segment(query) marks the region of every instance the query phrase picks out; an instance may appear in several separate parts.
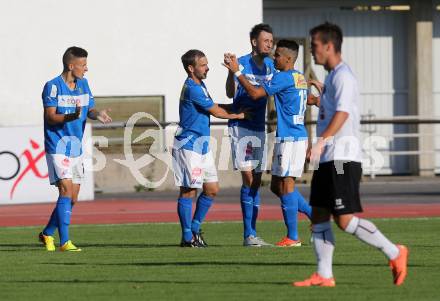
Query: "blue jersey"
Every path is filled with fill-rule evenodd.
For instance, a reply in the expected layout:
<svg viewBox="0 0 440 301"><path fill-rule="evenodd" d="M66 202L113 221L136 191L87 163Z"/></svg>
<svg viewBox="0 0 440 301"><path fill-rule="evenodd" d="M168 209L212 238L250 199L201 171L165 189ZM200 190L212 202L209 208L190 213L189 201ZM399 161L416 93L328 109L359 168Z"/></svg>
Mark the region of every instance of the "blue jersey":
<svg viewBox="0 0 440 301"><path fill-rule="evenodd" d="M204 83L198 84L191 78L187 78L182 89L179 106L179 115L180 119L179 123L179 127L176 133L176 139L182 143L181 147L201 154L206 154L209 149L210 125L210 114L208 110L214 106L214 103L209 94Z"/></svg>
<svg viewBox="0 0 440 301"><path fill-rule="evenodd" d="M245 119L241 120L230 120L228 125L232 126L237 125L255 131L264 131L265 127L266 111L267 97L264 97L258 100L253 100L249 95L241 84L236 79L237 85L237 89L233 101L233 110L237 113L246 108L250 108L250 112L252 113L252 119L250 120ZM238 61L241 72L251 84L258 87L265 83L267 84L272 78L274 71L274 64L272 59L268 57L264 58L264 63L261 69L254 62L251 54L239 57Z"/></svg>
<svg viewBox="0 0 440 301"><path fill-rule="evenodd" d="M77 79L75 88L72 90L68 87L61 75L45 83L42 95L43 105L45 108L50 107L56 107L56 114L70 114L75 113L77 103L81 105L81 117L75 120L54 125L50 125L45 119L44 124L45 146L46 153L53 154L63 154L70 157L76 157L82 155L82 140L88 112L95 104L94 99L86 79Z"/></svg>
<svg viewBox="0 0 440 301"><path fill-rule="evenodd" d="M281 138L281 140L294 140L294 141L307 139L307 132L304 123L304 115L306 110L307 96L307 83L303 74L295 70L276 72L272 80L269 84L263 84L263 87L268 95L274 95L277 114L277 130L276 137Z"/></svg>

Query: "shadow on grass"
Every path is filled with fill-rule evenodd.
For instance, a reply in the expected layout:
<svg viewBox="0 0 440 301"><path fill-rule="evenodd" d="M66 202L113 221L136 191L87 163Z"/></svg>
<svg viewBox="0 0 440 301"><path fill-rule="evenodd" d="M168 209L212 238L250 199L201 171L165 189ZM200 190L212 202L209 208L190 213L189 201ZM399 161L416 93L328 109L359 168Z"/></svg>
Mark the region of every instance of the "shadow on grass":
<svg viewBox="0 0 440 301"><path fill-rule="evenodd" d="M244 261L227 262L219 261L205 261L183 262L184 261L176 262L156 262L142 262L120 263L93 263L75 262L77 263L69 262L57 262L59 263L52 262L40 263L44 265L67 266L114 266L127 267L131 266L136 267L162 267L171 266L182 267L186 266L190 267L201 266L251 266L258 267L256 266L278 267L276 266L287 267L309 266L316 267L316 262L303 262L299 261L293 262L268 262L254 261L256 262ZM387 264L365 263L334 263L333 266L350 267L383 267ZM408 265L411 267L425 267L425 265Z"/></svg>
<svg viewBox="0 0 440 301"><path fill-rule="evenodd" d="M0 244L0 248L4 247L7 248L35 248L44 246L40 243L18 243L16 244Z"/></svg>
<svg viewBox="0 0 440 301"><path fill-rule="evenodd" d="M212 285L214 282L212 281L182 281L178 280L174 281L168 280L128 280L124 279L112 280L82 280L75 279L71 280L10 280L0 281L0 283L21 283L52 284L103 284L107 283L112 284L120 284L124 283L131 284L207 284ZM216 285L253 285L251 286L260 285L282 285L284 286L289 284L292 282L270 281L219 281L215 280Z"/></svg>
<svg viewBox="0 0 440 301"><path fill-rule="evenodd" d="M121 243L108 243L96 244L98 243L90 244L86 244L78 243L77 245L83 248L91 247L94 248L161 248L178 247L178 244L147 244L143 243L135 244L131 243L127 244ZM16 244L0 244L0 252L1 251L10 251L8 250L2 250L1 248L15 248L15 250L22 250L28 248L44 248L43 244L34 244L18 243Z"/></svg>

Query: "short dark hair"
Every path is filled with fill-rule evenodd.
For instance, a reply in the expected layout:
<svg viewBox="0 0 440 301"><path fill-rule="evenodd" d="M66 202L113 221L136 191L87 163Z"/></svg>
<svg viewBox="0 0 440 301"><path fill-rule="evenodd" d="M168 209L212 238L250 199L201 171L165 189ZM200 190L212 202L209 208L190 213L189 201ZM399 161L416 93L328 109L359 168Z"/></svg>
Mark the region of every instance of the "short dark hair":
<svg viewBox="0 0 440 301"><path fill-rule="evenodd" d="M205 57L205 55L202 51L195 49L190 49L192 50L188 50L186 53L182 55L181 60L184 68L187 73L189 72L188 70L188 66L191 65L191 66L195 66L197 58Z"/></svg>
<svg viewBox="0 0 440 301"><path fill-rule="evenodd" d="M277 48L286 48L291 50L294 52L298 52L299 48L299 46L297 42L292 40L282 39L277 42Z"/></svg>
<svg viewBox="0 0 440 301"><path fill-rule="evenodd" d="M319 37L322 42L326 44L331 41L334 46L336 52L340 54L343 40L343 36L341 28L337 25L332 23L326 22L324 23L319 25L315 27L310 30L310 35L313 36L319 33Z"/></svg>
<svg viewBox="0 0 440 301"><path fill-rule="evenodd" d="M63 64L64 70L67 70L69 65L73 58L87 58L88 54L88 52L84 49L79 47L73 46L67 49L63 55L62 61L63 59Z"/></svg>
<svg viewBox="0 0 440 301"><path fill-rule="evenodd" d="M256 25L251 29L250 34L250 40L257 39L261 32L264 31L273 34L273 31L270 25L263 23L261 23Z"/></svg>

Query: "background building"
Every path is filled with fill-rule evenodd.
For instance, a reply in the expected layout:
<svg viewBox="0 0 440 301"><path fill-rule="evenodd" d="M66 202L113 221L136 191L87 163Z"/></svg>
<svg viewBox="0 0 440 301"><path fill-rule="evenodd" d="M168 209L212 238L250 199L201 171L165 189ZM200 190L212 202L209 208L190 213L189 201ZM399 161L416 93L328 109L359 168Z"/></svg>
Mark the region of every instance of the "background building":
<svg viewBox="0 0 440 301"><path fill-rule="evenodd" d="M323 81L326 71L314 65L309 52L308 32L310 28L325 21L336 22L344 31L343 56L360 80L363 105L362 115L366 119L421 117L432 119L440 115L440 0L431 1L309 0L221 0L153 1L131 0L56 1L52 0L26 1L22 0L10 1L1 0L0 5L0 38L2 45L0 64L0 127L7 131L11 127L42 126L41 90L45 82L59 74L62 69L61 57L67 47L74 45L83 47L89 51L89 71L86 75L99 105L112 107L115 121L125 122L134 112L142 111L149 112L161 122L178 122L178 103L181 86L186 76L179 58L187 49L196 48L203 50L208 57L211 70L206 81L212 97L218 102L229 102L225 95L224 86L227 72L220 64L226 50L242 55L250 51L248 32L252 26L263 21L272 25L276 38L293 38L302 43L301 55L296 68ZM379 170L368 169L368 158L364 163L365 174L417 174L430 176L440 172L440 125L375 124L363 126L364 138L381 135L383 144L375 146L385 161ZM121 158L122 145L103 150L107 157L107 166L95 175L95 189L134 190L135 181L128 169L112 160ZM108 130L94 130L92 136L106 136L112 145L122 142L123 128ZM239 175L227 169L219 174L224 186L235 185L240 182ZM146 176L153 176L163 169L159 163L145 169ZM14 179L0 181L1 191L11 186ZM221 139L227 138L221 126L213 132ZM0 166L6 166L12 160L6 156L0 156ZM15 141L8 141L0 145L0 151L5 151ZM146 144L138 145L138 154L146 153ZM171 178L163 184L162 189L173 187ZM22 166L26 166L25 157L17 150ZM316 115L316 109L312 109L312 120Z"/></svg>

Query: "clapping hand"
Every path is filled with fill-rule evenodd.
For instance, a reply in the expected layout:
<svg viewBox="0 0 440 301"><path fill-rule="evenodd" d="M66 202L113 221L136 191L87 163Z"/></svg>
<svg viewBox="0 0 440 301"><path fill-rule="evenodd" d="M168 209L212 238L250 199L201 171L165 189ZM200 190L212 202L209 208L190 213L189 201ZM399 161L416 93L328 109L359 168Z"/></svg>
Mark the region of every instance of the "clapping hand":
<svg viewBox="0 0 440 301"><path fill-rule="evenodd" d="M107 114L112 111L111 110L109 107L109 109L105 109L98 112L97 116L97 120L104 124L112 122L112 118Z"/></svg>
<svg viewBox="0 0 440 301"><path fill-rule="evenodd" d="M224 62L221 64L224 66L233 73L239 71L239 66L238 61L235 54L229 53L225 53L224 56Z"/></svg>

